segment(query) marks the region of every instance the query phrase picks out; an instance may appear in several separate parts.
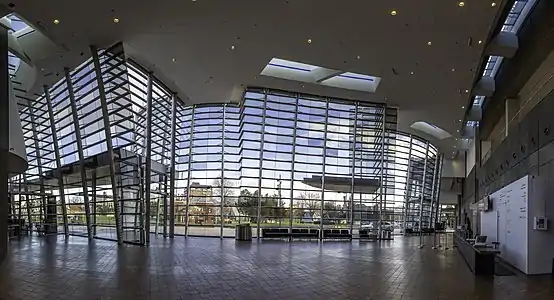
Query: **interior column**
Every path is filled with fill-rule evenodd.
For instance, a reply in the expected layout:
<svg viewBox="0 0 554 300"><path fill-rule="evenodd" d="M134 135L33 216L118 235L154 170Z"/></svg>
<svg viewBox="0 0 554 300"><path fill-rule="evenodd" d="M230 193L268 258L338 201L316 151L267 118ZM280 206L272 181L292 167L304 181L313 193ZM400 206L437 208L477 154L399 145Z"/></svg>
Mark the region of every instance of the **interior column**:
<svg viewBox="0 0 554 300"><path fill-rule="evenodd" d="M0 166L8 166L9 136L9 87L8 82L9 78L8 71L7 29L1 26L0 27L0 112ZM7 247L8 199L8 170L5 168L0 168L0 265L4 261L7 251Z"/></svg>

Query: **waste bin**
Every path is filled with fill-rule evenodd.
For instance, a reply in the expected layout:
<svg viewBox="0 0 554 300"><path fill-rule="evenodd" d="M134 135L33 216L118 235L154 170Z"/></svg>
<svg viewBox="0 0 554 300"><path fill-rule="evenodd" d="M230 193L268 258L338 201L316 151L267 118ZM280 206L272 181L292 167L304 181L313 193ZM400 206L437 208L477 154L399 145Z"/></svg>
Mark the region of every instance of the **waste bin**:
<svg viewBox="0 0 554 300"><path fill-rule="evenodd" d="M252 239L252 232L250 224L238 224L240 225L236 225L235 232L235 239L239 241L251 241Z"/></svg>

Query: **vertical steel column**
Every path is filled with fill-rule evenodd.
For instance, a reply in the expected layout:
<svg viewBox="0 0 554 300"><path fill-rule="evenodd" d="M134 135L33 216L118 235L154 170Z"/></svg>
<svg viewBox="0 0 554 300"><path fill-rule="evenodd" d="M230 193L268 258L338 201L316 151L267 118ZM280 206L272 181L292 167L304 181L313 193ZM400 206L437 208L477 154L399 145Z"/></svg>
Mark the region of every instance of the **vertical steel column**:
<svg viewBox="0 0 554 300"><path fill-rule="evenodd" d="M224 169L225 163L224 165L225 151L225 135L226 125L225 127L226 119L226 108L227 104L223 104L223 118L221 144L222 144L221 153L221 171L220 192L221 196L220 211L220 238L223 239L224 221L223 214L225 203L225 174Z"/></svg>
<svg viewBox="0 0 554 300"><path fill-rule="evenodd" d="M167 174L162 177L164 182L163 199L163 221L162 223L163 229L162 233L164 238L167 238L167 229L168 221L167 223L168 213L168 178Z"/></svg>
<svg viewBox="0 0 554 300"><path fill-rule="evenodd" d="M97 214L96 216L97 210L97 175L96 170L92 170L92 177L91 182L92 188L91 193L92 191L92 226L91 224L93 238L97 235Z"/></svg>
<svg viewBox="0 0 554 300"><path fill-rule="evenodd" d="M292 155L291 160L292 160L291 164L290 195L289 212L290 218L289 229L289 233L292 233L293 222L294 218L294 185L295 163L296 143L297 131L298 109L299 99L299 95L295 93L295 110L293 132Z"/></svg>
<svg viewBox="0 0 554 300"><path fill-rule="evenodd" d="M385 151L385 141L386 119L386 106L383 107L382 120L381 145L380 173L380 189L379 212L379 218L378 235L380 239L382 235L383 211L383 193L386 193L386 185L383 184L384 178L384 170L385 170L384 166L385 160L384 161Z"/></svg>
<svg viewBox="0 0 554 300"><path fill-rule="evenodd" d="M31 216L30 199L29 201L30 196L27 179L27 176L24 174L23 176L24 188L26 203L26 212L30 228L30 230L29 234L33 233L32 232L32 221Z"/></svg>
<svg viewBox="0 0 554 300"><path fill-rule="evenodd" d="M174 239L175 229L175 193L176 173L175 162L176 150L177 138L176 127L177 121L176 116L177 104L176 106L177 98L175 92L172 96L171 115L171 141L170 164L170 179L169 202L169 237ZM165 210L164 214L167 218L167 202L163 205ZM167 226L167 222L165 221L163 226ZM166 235L164 231L164 236Z"/></svg>
<svg viewBox="0 0 554 300"><path fill-rule="evenodd" d="M322 166L321 187L320 220L320 239L323 240L323 218L325 199L325 178L326 156L326 150L328 125L329 105L329 99L326 97L325 112L324 136L323 143L324 143L323 148Z"/></svg>
<svg viewBox="0 0 554 300"><path fill-rule="evenodd" d="M55 125L55 119L54 117L52 103L48 88L45 84L43 87L47 104L49 118L51 126L51 131L53 143L55 158L57 167L58 183L61 203L62 205L62 214L63 218L65 235L68 237L69 233L66 202L65 195L64 179L62 172L62 166L59 148L56 128Z"/></svg>
<svg viewBox="0 0 554 300"><path fill-rule="evenodd" d="M264 148L265 134L266 112L267 104L267 90L265 90L264 93L263 111L262 116L262 128L260 144L259 165L259 169L258 192L258 196L257 219L257 238L260 238L261 214L262 209L261 202L262 197L261 192L262 179L263 159Z"/></svg>
<svg viewBox="0 0 554 300"><path fill-rule="evenodd" d="M424 168L421 185L420 199L419 216L419 222L418 226L420 237L421 237L422 220L423 206L424 199L425 193L425 185L427 168L427 164L428 152L429 145L428 142L426 145L426 149L424 161Z"/></svg>
<svg viewBox="0 0 554 300"><path fill-rule="evenodd" d="M79 165L81 177L82 189L84 201L85 211L85 215L87 231L87 235L89 240L93 238L92 233L90 215L90 208L88 187L87 178L84 159L85 159L83 149L79 119L75 97L69 69L64 68L66 83L68 90L72 113L72 117L75 130L75 139L77 144L79 160Z"/></svg>
<svg viewBox="0 0 554 300"><path fill-rule="evenodd" d="M94 65L102 111L107 152L109 163L109 167L112 190L112 195L114 203L114 210L118 245L122 243L122 229L121 210L119 206L119 202L117 197L116 174L115 160L113 148L111 130L107 100L104 84L102 77L102 73L100 61L97 48L91 45L91 51Z"/></svg>
<svg viewBox="0 0 554 300"><path fill-rule="evenodd" d="M352 146L352 162L351 169L352 167L351 176L351 189L349 203L349 220L350 224L349 229L351 233L353 231L354 215L354 193L355 189L354 185L355 181L356 159L357 132L358 110L358 102L355 102L354 117L353 139ZM361 222L361 215L360 220Z"/></svg>
<svg viewBox="0 0 554 300"><path fill-rule="evenodd" d="M431 204L431 208L429 218L429 227L431 228L435 228L435 225L433 221L434 217L435 199L436 185L436 181L438 173L439 161L439 156L437 152L433 169L433 178L431 190L431 200L430 198Z"/></svg>
<svg viewBox="0 0 554 300"><path fill-rule="evenodd" d="M9 123L10 117L9 113L11 104L9 99L10 91L10 81L8 57L8 33L6 27L0 26L0 94L0 166L4 166L0 170L0 256L0 266L5 259L7 252L8 228L7 229L8 218L7 200L8 196L8 179L9 177L7 168L9 156L9 133L10 127Z"/></svg>
<svg viewBox="0 0 554 300"><path fill-rule="evenodd" d="M437 186L438 188L435 194L435 203L436 201L435 207L436 205L435 214L435 222L438 222L440 203L439 201L440 197L440 189L442 178L442 172L444 157L445 156L441 154L439 157L438 165L439 173L437 180Z"/></svg>
<svg viewBox="0 0 554 300"><path fill-rule="evenodd" d="M407 226L408 207L409 203L409 196L410 178L410 174L412 158L411 159L413 145L412 144L412 137L413 136L409 135L409 142L408 161L408 165L406 178L405 193L404 211L403 216L403 226L404 234L405 234Z"/></svg>
<svg viewBox="0 0 554 300"><path fill-rule="evenodd" d="M187 194L186 198L185 217L185 237L189 236L188 235L189 215L189 209L191 189L191 171L193 154L192 153L193 141L194 135L193 135L195 123L194 121L195 115L195 106L193 105L192 107L190 131L189 134L189 150L187 178Z"/></svg>
<svg viewBox="0 0 554 300"><path fill-rule="evenodd" d="M149 72L148 74L146 108L146 135L145 139L146 147L145 154L146 158L145 165L145 209L141 214L145 220L145 243L149 245L150 237L150 225L151 203L151 186L152 144L152 111L153 101L152 97L153 73Z"/></svg>
<svg viewBox="0 0 554 300"><path fill-rule="evenodd" d="M46 202L44 182L44 178L42 165L42 161L41 157L42 157L40 150L41 148L38 140L36 122L34 110L31 101L27 101L29 112L34 143L37 166L39 176L41 207L41 216L43 219L43 223L45 223L47 218L46 215Z"/></svg>

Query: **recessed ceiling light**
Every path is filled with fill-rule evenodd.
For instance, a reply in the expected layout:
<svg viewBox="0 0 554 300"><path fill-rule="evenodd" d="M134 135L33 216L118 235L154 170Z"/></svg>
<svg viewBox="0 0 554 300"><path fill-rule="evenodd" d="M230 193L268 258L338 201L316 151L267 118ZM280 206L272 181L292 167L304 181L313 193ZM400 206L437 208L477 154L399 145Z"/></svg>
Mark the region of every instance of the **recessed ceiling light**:
<svg viewBox="0 0 554 300"><path fill-rule="evenodd" d="M312 43L312 39L308 39L307 41L310 45Z"/></svg>
<svg viewBox="0 0 554 300"><path fill-rule="evenodd" d="M482 44L482 40L480 40L479 39L478 44Z"/></svg>
<svg viewBox="0 0 554 300"><path fill-rule="evenodd" d="M496 2L492 2L491 5L493 7L497 6L496 5Z"/></svg>
<svg viewBox="0 0 554 300"><path fill-rule="evenodd" d="M53 23L57 25L61 22L57 19L54 19L53 22Z"/></svg>
<svg viewBox="0 0 554 300"><path fill-rule="evenodd" d="M172 58L172 62L175 63L176 62L176 58Z"/></svg>
<svg viewBox="0 0 554 300"><path fill-rule="evenodd" d="M235 50L235 46L233 44L231 47L231 50Z"/></svg>
<svg viewBox="0 0 554 300"><path fill-rule="evenodd" d="M462 122L461 118L460 120L459 118L459 122Z"/></svg>
<svg viewBox="0 0 554 300"><path fill-rule="evenodd" d="M452 72L455 72L455 68L452 68Z"/></svg>
<svg viewBox="0 0 554 300"><path fill-rule="evenodd" d="M396 16L397 15L397 11L395 10L393 10L389 13L393 16Z"/></svg>
<svg viewBox="0 0 554 300"><path fill-rule="evenodd" d="M114 23L118 23L121 21L117 18L114 18L113 21Z"/></svg>
<svg viewBox="0 0 554 300"><path fill-rule="evenodd" d="M457 130L458 134L460 131L461 130Z"/></svg>
<svg viewBox="0 0 554 300"><path fill-rule="evenodd" d="M458 3L459 8L460 7L464 7L465 6L465 2L462 1Z"/></svg>
<svg viewBox="0 0 554 300"><path fill-rule="evenodd" d="M430 47L432 44L432 42L430 41L427 43Z"/></svg>
<svg viewBox="0 0 554 300"><path fill-rule="evenodd" d="M357 59L361 59L361 55L360 57L358 54Z"/></svg>
<svg viewBox="0 0 554 300"><path fill-rule="evenodd" d="M413 70L412 72L410 72L411 75L415 75L414 74Z"/></svg>
<svg viewBox="0 0 554 300"><path fill-rule="evenodd" d="M462 109L465 109L465 106L462 106Z"/></svg>
<svg viewBox="0 0 554 300"><path fill-rule="evenodd" d="M469 90L467 89L464 91L467 93L469 93Z"/></svg>

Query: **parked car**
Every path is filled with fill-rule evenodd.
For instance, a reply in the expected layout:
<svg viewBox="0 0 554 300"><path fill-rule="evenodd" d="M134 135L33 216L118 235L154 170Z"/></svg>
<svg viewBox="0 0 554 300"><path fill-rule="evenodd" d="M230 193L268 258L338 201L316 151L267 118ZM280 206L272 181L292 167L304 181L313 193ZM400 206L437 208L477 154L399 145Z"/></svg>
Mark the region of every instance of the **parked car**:
<svg viewBox="0 0 554 300"><path fill-rule="evenodd" d="M379 221L362 221L360 227L362 229L372 229L374 230L379 229ZM392 231L394 228L394 224L390 222L386 221L381 221L381 229L384 230Z"/></svg>

